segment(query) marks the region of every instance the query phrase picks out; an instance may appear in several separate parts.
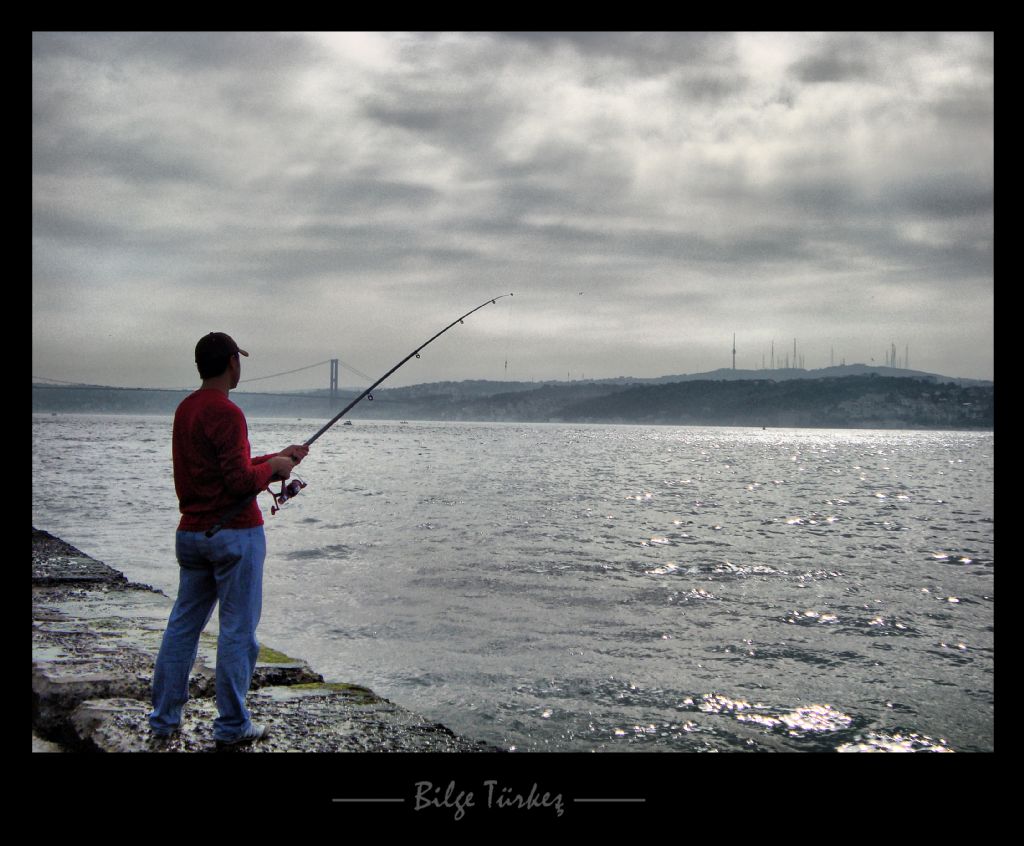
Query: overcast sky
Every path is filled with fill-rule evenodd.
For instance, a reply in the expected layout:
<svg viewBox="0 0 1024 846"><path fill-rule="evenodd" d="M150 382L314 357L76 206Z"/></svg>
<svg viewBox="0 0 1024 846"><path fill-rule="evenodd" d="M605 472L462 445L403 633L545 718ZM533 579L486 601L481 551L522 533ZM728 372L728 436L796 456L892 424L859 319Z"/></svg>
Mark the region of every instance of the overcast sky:
<svg viewBox="0 0 1024 846"><path fill-rule="evenodd" d="M193 345L207 331L227 331L249 352L242 378L272 374L335 358L375 379L451 320L493 296L514 292L452 330L392 377L390 386L447 379L565 379L693 373L731 365L734 332L737 368L757 368L796 353L807 368L883 360L891 346L915 369L977 379L993 376L994 36L990 33L280 33L34 33L33 37L33 377L126 386L185 387L197 384ZM328 385L328 365L291 376L243 384L252 391ZM341 384L365 387L366 380L342 369Z"/></svg>

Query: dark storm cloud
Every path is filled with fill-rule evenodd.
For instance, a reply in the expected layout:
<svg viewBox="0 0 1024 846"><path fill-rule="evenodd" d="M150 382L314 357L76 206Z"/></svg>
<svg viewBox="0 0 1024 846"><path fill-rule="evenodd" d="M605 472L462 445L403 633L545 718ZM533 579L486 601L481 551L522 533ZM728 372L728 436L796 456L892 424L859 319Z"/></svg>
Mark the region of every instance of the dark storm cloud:
<svg viewBox="0 0 1024 846"><path fill-rule="evenodd" d="M164 182L206 182L218 180L219 173L189 151L170 143L159 134L151 133L132 138L116 133L108 132L84 133L73 134L55 134L39 137L33 147L33 168L36 175L58 175L66 171L71 161L86 163L92 174L106 174L141 185Z"/></svg>
<svg viewBox="0 0 1024 846"><path fill-rule="evenodd" d="M872 77L874 68L860 53L837 54L832 51L822 54L808 57L793 65L792 70L799 81L807 83L834 82L868 79Z"/></svg>
<svg viewBox="0 0 1024 846"><path fill-rule="evenodd" d="M420 213L430 209L441 198L441 192L434 186L396 180L358 176L345 177L337 175L328 176L310 175L289 180L280 190L286 202L301 204L304 209L318 213L344 212L349 213L363 213L398 207L406 211ZM302 227L307 232L315 231L313 227Z"/></svg>
<svg viewBox="0 0 1024 846"><path fill-rule="evenodd" d="M476 77L453 84L442 77L435 82L431 74L412 77L404 76L386 81L380 90L364 98L361 109L367 119L440 144L451 155L466 153L477 156L486 151L516 117L516 107L511 103L490 101L488 83Z"/></svg>
<svg viewBox="0 0 1024 846"><path fill-rule="evenodd" d="M346 278L352 274L383 274L405 270L424 274L435 268L447 268L479 258L478 254L468 249L448 248L421 238L415 231L364 226L331 227L317 226L298 230L297 234L307 240L301 247L274 246L266 249L255 243L248 257L251 263L250 278L276 283L287 282L293 283L331 277Z"/></svg>
<svg viewBox="0 0 1024 846"><path fill-rule="evenodd" d="M892 191L894 203L905 211L940 220L987 213L992 208L993 194L991 186L978 183L958 174L951 178L912 182L906 185L898 186Z"/></svg>
<svg viewBox="0 0 1024 846"><path fill-rule="evenodd" d="M42 208L38 207L33 210L32 220L33 236L37 239L49 239L55 242L90 244L115 241L131 233L130 227L113 225L108 219L98 219L93 216L72 214L59 208Z"/></svg>
<svg viewBox="0 0 1024 846"><path fill-rule="evenodd" d="M189 75L222 68L232 74L276 71L289 67L298 69L317 55L315 45L304 35L292 33L242 32L147 32L33 33L33 60L60 60L73 59L104 65L112 75L128 72L126 62L143 71L155 67L172 70Z"/></svg>
<svg viewBox="0 0 1024 846"><path fill-rule="evenodd" d="M713 32L709 33L650 32L520 33L501 33L504 40L525 46L552 59L560 48L575 51L585 62L583 82L596 87L634 77L667 77L682 98L699 103L714 103L739 93L748 87L750 81L747 75L736 70L736 39L732 33Z"/></svg>
<svg viewBox="0 0 1024 846"><path fill-rule="evenodd" d="M802 57L790 65L790 73L799 81L805 83L831 83L879 81L892 71L897 70L901 58L911 51L927 51L941 48L938 34L922 33L824 33L816 38L817 43Z"/></svg>
<svg viewBox="0 0 1024 846"><path fill-rule="evenodd" d="M931 107L937 120L944 126L977 128L982 127L991 129L994 123L994 102L982 86L974 86L946 91L934 101Z"/></svg>
<svg viewBox="0 0 1024 846"><path fill-rule="evenodd" d="M501 34L502 38L515 41L550 52L559 47L569 47L590 60L613 60L641 74L653 74L676 71L680 68L697 67L727 63L735 59L736 53L735 39L733 33L717 32L620 32L597 31L593 32L506 32Z"/></svg>
<svg viewBox="0 0 1024 846"><path fill-rule="evenodd" d="M915 215L939 221L953 218L970 217L991 212L993 196L992 186L963 174L942 175L896 178L868 196L856 180L826 176L810 179L794 179L781 185L764 200L797 210L813 219L845 221L851 223L864 219L894 219Z"/></svg>

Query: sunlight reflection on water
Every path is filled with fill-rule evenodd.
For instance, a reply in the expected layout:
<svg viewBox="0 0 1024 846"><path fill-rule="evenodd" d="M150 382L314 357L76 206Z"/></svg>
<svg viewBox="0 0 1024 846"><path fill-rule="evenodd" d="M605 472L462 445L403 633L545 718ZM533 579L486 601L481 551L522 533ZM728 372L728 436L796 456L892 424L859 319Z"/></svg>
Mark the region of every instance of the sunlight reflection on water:
<svg viewBox="0 0 1024 846"><path fill-rule="evenodd" d="M994 556L993 552L993 433L764 430L619 426L359 422L324 436L301 467L309 488L272 518L265 502L269 551L260 639L308 661L327 678L364 684L467 735L523 750L744 751L748 750L939 751L992 749ZM177 512L169 466L169 418L33 415L33 522L129 575L174 596L177 576L172 544ZM308 438L308 421L249 420L254 453ZM98 477L89 468L116 448L124 474Z"/></svg>

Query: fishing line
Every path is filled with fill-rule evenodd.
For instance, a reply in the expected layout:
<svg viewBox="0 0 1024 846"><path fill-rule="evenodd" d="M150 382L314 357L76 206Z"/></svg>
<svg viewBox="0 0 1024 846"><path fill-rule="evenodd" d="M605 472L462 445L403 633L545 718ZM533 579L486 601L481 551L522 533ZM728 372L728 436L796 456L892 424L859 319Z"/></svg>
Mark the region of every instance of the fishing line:
<svg viewBox="0 0 1024 846"><path fill-rule="evenodd" d="M508 381L509 362L511 346L511 342L512 304L510 303L506 309L507 315L506 320L505 335L504 380Z"/></svg>
<svg viewBox="0 0 1024 846"><path fill-rule="evenodd" d="M514 296L509 293L488 300L453 321L415 349L360 394L322 427L311 437L304 442L305 447L311 445L355 406L364 399L372 401L372 391L411 359L420 357L420 352L431 343L456 325L462 324L465 319L487 305L496 303L498 299ZM236 516L256 498L260 492L256 492L238 503L226 512L217 524L205 533L207 537L212 537L228 522ZM277 493L267 488L279 506L297 494L306 483L296 486L285 486L282 479L282 491Z"/></svg>

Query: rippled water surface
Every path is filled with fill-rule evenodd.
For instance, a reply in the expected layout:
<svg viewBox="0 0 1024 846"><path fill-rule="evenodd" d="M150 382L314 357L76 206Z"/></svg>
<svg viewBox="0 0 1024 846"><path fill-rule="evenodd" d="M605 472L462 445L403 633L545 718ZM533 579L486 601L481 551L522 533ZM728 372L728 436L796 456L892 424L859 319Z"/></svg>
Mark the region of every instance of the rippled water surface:
<svg viewBox="0 0 1024 846"><path fill-rule="evenodd" d="M298 471L309 487L273 518L262 496L269 544L261 641L307 660L328 679L359 682L462 733L518 750L697 751L980 751L993 749L993 434L989 432L904 432L358 421L325 433ZM170 418L146 416L33 415L33 523L172 597L178 582L172 542L178 516L170 465ZM249 433L256 454L308 439L322 420L252 419Z"/></svg>

